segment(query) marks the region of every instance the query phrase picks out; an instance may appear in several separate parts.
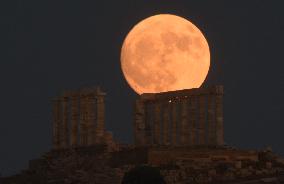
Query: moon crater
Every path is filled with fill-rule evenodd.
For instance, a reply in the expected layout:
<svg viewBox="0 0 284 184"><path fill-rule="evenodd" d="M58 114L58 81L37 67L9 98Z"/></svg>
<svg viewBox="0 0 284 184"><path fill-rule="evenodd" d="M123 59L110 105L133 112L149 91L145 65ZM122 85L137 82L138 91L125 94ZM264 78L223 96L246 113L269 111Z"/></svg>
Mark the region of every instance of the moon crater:
<svg viewBox="0 0 284 184"><path fill-rule="evenodd" d="M129 33L124 41L121 52L121 65L124 76L129 84L138 94L147 93L154 93L199 87L205 79L209 69L210 63L210 56L209 47L205 38L199 29L186 19L174 15L164 14L153 16L138 23Z"/></svg>

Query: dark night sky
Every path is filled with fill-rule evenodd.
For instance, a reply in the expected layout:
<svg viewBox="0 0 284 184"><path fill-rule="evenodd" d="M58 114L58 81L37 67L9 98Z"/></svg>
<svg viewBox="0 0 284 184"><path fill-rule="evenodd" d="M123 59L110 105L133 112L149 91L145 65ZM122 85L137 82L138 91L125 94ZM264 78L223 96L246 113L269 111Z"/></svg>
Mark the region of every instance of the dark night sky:
<svg viewBox="0 0 284 184"><path fill-rule="evenodd" d="M211 68L204 85L224 84L225 88L225 139L227 144L243 148L260 149L270 145L275 152L284 156L284 124L283 117L284 103L283 99L284 89L283 55L284 31L284 5L281 0L263 1L258 0L218 1L207 0L197 1L184 0L126 1L115 0L111 1L77 1L1 0L0 7L0 82L1 86L0 95L0 173L7 175L13 174L27 167L28 160L36 158L51 148L51 108L50 99L59 94L65 89L76 89L82 87L100 85L107 93L107 128L112 131L115 137L123 142L132 142L132 111L133 101L137 96L125 81L120 68L120 49L124 38L133 25L145 18L152 15L162 13L171 13L187 18L200 28L208 40L211 51Z"/></svg>

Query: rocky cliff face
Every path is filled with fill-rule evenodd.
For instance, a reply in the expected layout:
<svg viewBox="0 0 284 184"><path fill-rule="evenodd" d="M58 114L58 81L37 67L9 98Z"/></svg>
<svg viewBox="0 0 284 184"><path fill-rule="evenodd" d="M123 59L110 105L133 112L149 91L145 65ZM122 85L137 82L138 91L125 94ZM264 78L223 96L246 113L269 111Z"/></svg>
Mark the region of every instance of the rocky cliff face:
<svg viewBox="0 0 284 184"><path fill-rule="evenodd" d="M234 160L231 154L232 150L226 151L222 150L225 157L230 159L225 160L221 158L205 158L202 154L202 159L195 155L194 158L177 158L166 163L155 164L151 164L148 156L150 151L141 152L138 148L135 154L136 147L127 146L117 150L110 150L107 146L101 145L79 148L75 149L69 149L58 151L52 151L45 154L40 158L35 160L30 161L30 165L28 169L17 175L7 178L0 178L0 184L118 184L122 183L124 176L139 165L146 165L158 169L163 179L167 184L210 183L222 184L223 183L243 183L247 181L258 183L280 183L284 181L284 162L281 158L269 151L264 151L256 152L258 160L251 160L244 158L241 160ZM130 157L131 153L133 155L147 154L144 161L135 162L135 157ZM123 162L113 164L115 160L129 151L129 161L126 156ZM220 152L220 150L211 149L210 152ZM118 158L113 159L114 155Z"/></svg>
<svg viewBox="0 0 284 184"><path fill-rule="evenodd" d="M108 184L113 183L115 184L120 182L124 172L120 169L113 168L109 167L108 161L110 156L109 151L108 153L104 147L94 147L90 148L84 148L77 150L66 150L58 152L49 152L44 155L39 159L30 161L30 166L28 170L24 171L19 175L9 178L3 179L2 183L36 184L46 184L44 183L53 184L82 184L97 183Z"/></svg>

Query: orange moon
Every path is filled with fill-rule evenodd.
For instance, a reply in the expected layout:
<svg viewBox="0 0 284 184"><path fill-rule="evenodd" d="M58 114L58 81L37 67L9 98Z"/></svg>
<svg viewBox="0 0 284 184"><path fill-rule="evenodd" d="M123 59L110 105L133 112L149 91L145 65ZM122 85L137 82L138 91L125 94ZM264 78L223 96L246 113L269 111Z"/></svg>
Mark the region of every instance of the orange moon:
<svg viewBox="0 0 284 184"><path fill-rule="evenodd" d="M128 83L138 94L147 93L155 93L185 89L197 88L201 86L205 79L208 73L210 65L210 53L208 43L200 30L193 24L189 21L179 16L168 14L161 14L146 18L133 27L125 39L121 51L121 67L124 75Z"/></svg>

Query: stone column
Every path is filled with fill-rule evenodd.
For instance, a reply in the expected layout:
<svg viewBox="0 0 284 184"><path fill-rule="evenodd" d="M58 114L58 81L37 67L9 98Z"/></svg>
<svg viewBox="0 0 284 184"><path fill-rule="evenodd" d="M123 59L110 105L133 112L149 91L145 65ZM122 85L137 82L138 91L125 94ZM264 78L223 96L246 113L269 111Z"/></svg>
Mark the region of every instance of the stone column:
<svg viewBox="0 0 284 184"><path fill-rule="evenodd" d="M96 100L94 96L95 95L88 95L86 99L86 105L87 123L87 143L88 145L92 145L95 144L95 138L96 134L95 129L95 108Z"/></svg>
<svg viewBox="0 0 284 184"><path fill-rule="evenodd" d="M86 146L87 144L88 139L87 136L87 122L86 105L86 96L81 94L80 97L80 146Z"/></svg>
<svg viewBox="0 0 284 184"><path fill-rule="evenodd" d="M152 131L154 131L153 124L153 111L151 102L147 101L149 102L145 102L144 106L145 110L145 137L146 145L150 145L153 144L153 136L154 132Z"/></svg>
<svg viewBox="0 0 284 184"><path fill-rule="evenodd" d="M206 118L205 103L206 99L204 95L200 95L199 98L199 125L198 129L199 142L200 145L204 145L206 144L205 139L206 139L205 134L205 126Z"/></svg>
<svg viewBox="0 0 284 184"><path fill-rule="evenodd" d="M154 105L154 132L153 130L154 134L154 144L160 145L161 143L161 132L160 134L161 130L161 104L158 102L157 101Z"/></svg>
<svg viewBox="0 0 284 184"><path fill-rule="evenodd" d="M216 121L215 117L216 119L215 112L215 96L213 94L209 94L211 95L208 95L208 144L211 145L216 145Z"/></svg>
<svg viewBox="0 0 284 184"><path fill-rule="evenodd" d="M96 112L97 110L96 125L95 132L96 136L95 143L102 143L105 129L104 130L105 122L105 108L104 95L97 95L96 98Z"/></svg>
<svg viewBox="0 0 284 184"><path fill-rule="evenodd" d="M69 147L69 129L68 122L69 118L67 117L69 117L68 106L68 97L63 97L62 100L63 111L62 113L63 117L62 126L61 133L62 131L62 140L61 142L62 148L66 148Z"/></svg>
<svg viewBox="0 0 284 184"><path fill-rule="evenodd" d="M62 118L61 111L61 102L58 98L52 100L53 110L53 135L52 139L53 145L53 149L60 149L60 125L62 122L61 116Z"/></svg>
<svg viewBox="0 0 284 184"><path fill-rule="evenodd" d="M170 108L168 100L167 102L166 100L163 104L163 145L168 145L170 144L169 135L169 126L170 118L169 120L170 116L169 118Z"/></svg>
<svg viewBox="0 0 284 184"><path fill-rule="evenodd" d="M71 145L73 146L77 146L78 144L78 128L79 122L78 124L79 112L79 94L75 94L71 96Z"/></svg>
<svg viewBox="0 0 284 184"><path fill-rule="evenodd" d="M193 96L189 99L189 145L195 145L196 143L196 98L197 97Z"/></svg>
<svg viewBox="0 0 284 184"><path fill-rule="evenodd" d="M179 103L175 101L174 101L171 103L172 107L172 145L177 145L177 121L178 123L177 114L177 107Z"/></svg>
<svg viewBox="0 0 284 184"><path fill-rule="evenodd" d="M181 104L181 122L179 128L180 126L180 144L184 146L184 145L188 145L189 136L188 117L188 100L186 99L182 99Z"/></svg>
<svg viewBox="0 0 284 184"><path fill-rule="evenodd" d="M145 112L144 101L139 99L135 101L135 112L134 129L134 134L135 144L139 146L144 145L145 145Z"/></svg>
<svg viewBox="0 0 284 184"><path fill-rule="evenodd" d="M223 93L219 93L221 94L217 94L216 99L216 141L217 145L224 145L224 136L223 113Z"/></svg>

